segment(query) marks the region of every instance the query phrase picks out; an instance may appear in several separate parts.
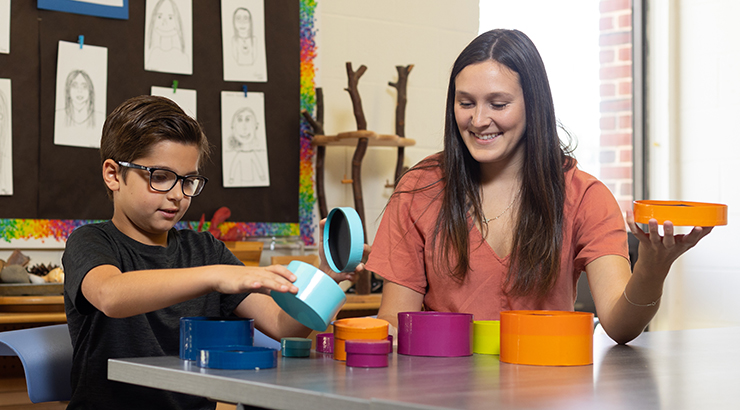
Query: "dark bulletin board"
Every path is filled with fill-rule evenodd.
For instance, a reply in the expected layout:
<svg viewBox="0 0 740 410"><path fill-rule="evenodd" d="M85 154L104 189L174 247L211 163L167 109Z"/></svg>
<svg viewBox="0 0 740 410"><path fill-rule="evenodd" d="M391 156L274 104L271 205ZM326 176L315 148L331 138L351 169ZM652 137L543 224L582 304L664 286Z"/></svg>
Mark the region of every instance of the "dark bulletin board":
<svg viewBox="0 0 740 410"><path fill-rule="evenodd" d="M218 208L226 205L232 211L229 221L248 222L298 222L299 195L300 63L299 2L295 0L264 0L268 78L268 83L246 83L250 91L265 93L265 114L271 186L262 188L222 188L220 91L241 91L243 83L223 81L220 1L193 1L193 76L144 71L145 1L129 1L129 20L119 20L36 9L36 0L12 1L11 22L11 55L0 54L0 78L10 78L12 83L13 123L13 196L0 196L0 218L53 219L109 219L112 215L112 205L105 192L100 169L99 149L53 145L57 54L58 41L77 42L78 35L85 35L85 44L108 47L108 77L107 114L127 98L150 93L151 85L168 87L177 79L181 88L197 90L198 117L213 147L211 159L201 170L210 180L204 192L194 200L183 220L198 220L203 213L208 221Z"/></svg>

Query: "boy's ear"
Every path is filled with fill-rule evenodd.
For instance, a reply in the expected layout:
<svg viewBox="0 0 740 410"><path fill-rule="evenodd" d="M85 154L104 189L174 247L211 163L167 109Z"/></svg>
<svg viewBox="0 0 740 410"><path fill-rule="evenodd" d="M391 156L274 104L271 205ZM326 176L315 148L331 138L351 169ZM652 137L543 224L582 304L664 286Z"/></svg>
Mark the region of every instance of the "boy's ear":
<svg viewBox="0 0 740 410"><path fill-rule="evenodd" d="M106 185L110 190L114 192L119 190L122 182L121 180L121 176L118 171L119 171L119 166L115 161L111 159L107 159L103 164L102 169L103 178Z"/></svg>

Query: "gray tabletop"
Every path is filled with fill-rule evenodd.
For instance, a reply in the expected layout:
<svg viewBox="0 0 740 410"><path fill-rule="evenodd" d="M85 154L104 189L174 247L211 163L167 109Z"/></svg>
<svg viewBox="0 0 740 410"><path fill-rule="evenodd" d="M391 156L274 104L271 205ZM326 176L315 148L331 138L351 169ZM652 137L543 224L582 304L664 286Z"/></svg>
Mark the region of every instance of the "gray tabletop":
<svg viewBox="0 0 740 410"><path fill-rule="evenodd" d="M499 362L498 356L483 355L455 358L420 357L391 354L389 367L372 369L348 367L330 356L312 352L311 358L279 358L277 368L245 371L205 369L176 357L158 357L109 360L108 377L112 380L203 396L222 401L281 409L427 409L442 408L465 409L700 409L740 408L740 327L645 333L626 346L616 345L605 335L594 335L594 366L556 367L516 365Z"/></svg>

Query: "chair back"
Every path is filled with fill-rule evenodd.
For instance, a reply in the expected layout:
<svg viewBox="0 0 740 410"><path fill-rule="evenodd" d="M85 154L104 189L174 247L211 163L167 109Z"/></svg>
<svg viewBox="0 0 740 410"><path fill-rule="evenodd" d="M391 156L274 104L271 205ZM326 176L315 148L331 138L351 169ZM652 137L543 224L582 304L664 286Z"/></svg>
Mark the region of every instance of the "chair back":
<svg viewBox="0 0 740 410"><path fill-rule="evenodd" d="M247 266L259 266L259 265L264 243L260 241L224 241L226 247L243 263Z"/></svg>
<svg viewBox="0 0 740 410"><path fill-rule="evenodd" d="M271 257L271 264L276 265L288 265L292 261L296 260L305 262L310 264L318 268L320 263L319 255L314 254L309 254L305 255L280 255Z"/></svg>
<svg viewBox="0 0 740 410"><path fill-rule="evenodd" d="M73 348L67 324L61 324L34 328L0 332L0 356L18 356L22 363L25 374L29 399L34 403L54 401L67 401L71 399L72 392L71 385L71 375Z"/></svg>

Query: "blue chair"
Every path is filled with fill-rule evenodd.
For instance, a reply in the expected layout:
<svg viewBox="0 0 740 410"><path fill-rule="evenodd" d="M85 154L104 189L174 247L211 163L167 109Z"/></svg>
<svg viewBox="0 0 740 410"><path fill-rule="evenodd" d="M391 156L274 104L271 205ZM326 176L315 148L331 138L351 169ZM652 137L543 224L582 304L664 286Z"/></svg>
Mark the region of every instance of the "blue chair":
<svg viewBox="0 0 740 410"><path fill-rule="evenodd" d="M255 328L254 333L253 346L272 348L272 349L281 350L281 342L273 339L256 329Z"/></svg>
<svg viewBox="0 0 740 410"><path fill-rule="evenodd" d="M71 373L73 349L67 325L63 324L34 328L0 332L0 356L19 356L24 369L29 399L34 403L54 401L69 401L71 397Z"/></svg>

